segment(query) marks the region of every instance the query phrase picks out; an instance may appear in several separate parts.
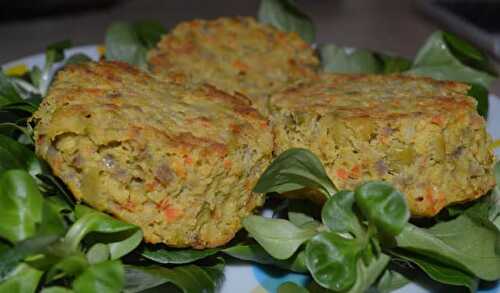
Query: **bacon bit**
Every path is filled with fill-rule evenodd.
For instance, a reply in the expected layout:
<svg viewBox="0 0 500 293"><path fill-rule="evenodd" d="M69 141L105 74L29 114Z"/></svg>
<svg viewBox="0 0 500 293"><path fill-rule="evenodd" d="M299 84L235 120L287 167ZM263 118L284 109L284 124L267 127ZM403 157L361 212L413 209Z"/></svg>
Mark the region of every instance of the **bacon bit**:
<svg viewBox="0 0 500 293"><path fill-rule="evenodd" d="M223 161L224 168L226 169L230 169L232 165L232 161L228 159L227 159Z"/></svg>
<svg viewBox="0 0 500 293"><path fill-rule="evenodd" d="M249 66L241 61L239 60L235 60L232 65L237 69L241 71L247 71L249 68Z"/></svg>
<svg viewBox="0 0 500 293"><path fill-rule="evenodd" d="M156 205L157 209L161 210L163 214L166 221L167 222L171 222L175 220L181 214L179 210L174 208L169 205L167 200L165 199L158 204Z"/></svg>
<svg viewBox="0 0 500 293"><path fill-rule="evenodd" d="M444 124L444 120L442 116L441 115L437 115L432 117L431 122L440 126L442 126Z"/></svg>
<svg viewBox="0 0 500 293"><path fill-rule="evenodd" d="M263 129L265 129L269 127L267 120L266 122L261 122L260 127Z"/></svg>
<svg viewBox="0 0 500 293"><path fill-rule="evenodd" d="M349 178L349 174L345 169L341 168L339 169L337 169L336 173L337 177L341 178L343 180L347 180Z"/></svg>

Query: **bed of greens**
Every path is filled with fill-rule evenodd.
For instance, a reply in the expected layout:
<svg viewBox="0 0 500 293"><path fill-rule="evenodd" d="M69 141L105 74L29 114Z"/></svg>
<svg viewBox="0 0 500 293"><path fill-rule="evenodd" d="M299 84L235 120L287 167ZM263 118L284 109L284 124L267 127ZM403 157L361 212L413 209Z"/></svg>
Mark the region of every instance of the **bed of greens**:
<svg viewBox="0 0 500 293"><path fill-rule="evenodd" d="M253 191L268 194L273 217L249 216L243 220L244 231L225 247L204 250L172 249L162 245L148 245L142 242L142 232L138 227L122 222L75 201L60 180L54 177L47 164L35 156L29 118L46 94L55 71L68 64L91 61L89 57L81 54L66 56L65 50L72 46L68 40L46 47L45 66L23 70L3 68L0 75L0 292L42 292L46 293L79 292L216 292L224 278L224 264L229 259L259 263L313 276L308 288L303 288L294 283L285 283L277 290L282 293L307 292L389 292L412 281L413 271L423 271L430 279L444 284L468 288L473 293L481 280L492 281L500 280L500 185L475 202L450 207L434 218L424 221L412 221L403 195L386 182L367 182L352 190L337 190L317 157L306 149L290 149L276 158L260 178ZM488 117L488 87L497 75L485 55L468 43L449 33L434 32L412 60L390 54L323 44L316 46L324 69L331 72L385 74L392 73L413 74L460 81L472 84L470 95L477 99L479 114ZM115 23L110 26L105 37L105 59L126 61L147 71L146 54L167 31L157 22L146 21L134 23ZM311 44L315 42L313 22L296 7L292 0L262 0L257 19L286 31L295 31ZM326 203L321 207L305 200L283 198L277 194L304 189L314 189L326 197ZM496 181L500 183L500 163L495 167Z"/></svg>

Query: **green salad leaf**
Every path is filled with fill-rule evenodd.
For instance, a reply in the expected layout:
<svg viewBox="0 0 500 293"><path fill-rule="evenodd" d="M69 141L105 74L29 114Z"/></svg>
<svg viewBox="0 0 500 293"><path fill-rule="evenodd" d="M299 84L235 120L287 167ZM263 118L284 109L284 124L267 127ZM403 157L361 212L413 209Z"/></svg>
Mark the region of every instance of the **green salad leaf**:
<svg viewBox="0 0 500 293"><path fill-rule="evenodd" d="M78 64L80 64L92 61L92 59L88 56L85 54L81 53L77 53L68 57L65 61L65 65Z"/></svg>
<svg viewBox="0 0 500 293"><path fill-rule="evenodd" d="M371 285L375 283L377 279L383 272L386 268L390 260L390 257L384 254L382 254L377 257L370 260L368 264L365 264L362 260L358 260L357 265L357 277L356 281L348 293L360 293L365 292L369 289Z"/></svg>
<svg viewBox="0 0 500 293"><path fill-rule="evenodd" d="M478 84L471 83L470 86L471 86L467 94L467 95L475 98L477 102L477 110L480 115L486 118L488 117L489 105L488 94L488 90L484 87Z"/></svg>
<svg viewBox="0 0 500 293"><path fill-rule="evenodd" d="M53 286L51 287L47 287L41 290L41 293L71 293L75 291L62 287L58 286Z"/></svg>
<svg viewBox="0 0 500 293"><path fill-rule="evenodd" d="M37 229L37 225L42 221L43 207L43 198L38 188L36 181L25 170L10 170L0 173L0 210L3 210L0 214L0 236L14 243L24 240L35 235Z"/></svg>
<svg viewBox="0 0 500 293"><path fill-rule="evenodd" d="M12 83L2 70L0 70L0 109L6 105L22 102L23 100Z"/></svg>
<svg viewBox="0 0 500 293"><path fill-rule="evenodd" d="M389 184L384 182L374 182L365 183L358 187L355 192L356 204L371 223L375 224L380 231L392 236L399 234L403 229L410 217L410 213L404 195Z"/></svg>
<svg viewBox="0 0 500 293"><path fill-rule="evenodd" d="M170 249L170 250L162 248L158 249L153 249L146 247L141 254L144 257L155 262L163 264L186 264L214 255L221 250L217 248L206 249L202 250L186 249Z"/></svg>
<svg viewBox="0 0 500 293"><path fill-rule="evenodd" d="M492 229L477 222L464 213L455 219L445 222L441 222L430 228L420 228L411 224L407 224L401 233L396 237L397 247L407 251L433 259L438 260L444 264L472 274L481 279L493 281L494 280L500 279L500 254L498 254L497 241L499 234L498 229Z"/></svg>
<svg viewBox="0 0 500 293"><path fill-rule="evenodd" d="M328 232L321 232L310 240L306 246L306 264L315 281L323 287L330 289L337 292L346 290L352 287L356 281L357 277L357 256L361 249L354 239L348 239L340 236L336 233Z"/></svg>
<svg viewBox="0 0 500 293"><path fill-rule="evenodd" d="M285 260L281 260L274 258L262 248L262 246L255 244L244 245L240 244L235 246L229 247L221 250L226 254L238 259L243 260L249 261L261 264L271 265L280 268L296 272L303 273L308 272L307 268L305 264L305 252L301 250L297 252L291 257Z"/></svg>
<svg viewBox="0 0 500 293"><path fill-rule="evenodd" d="M362 73L381 74L399 73L410 69L411 65L411 61L401 57L378 53L365 49L359 49L344 47L339 47L333 44L324 44L319 47L319 54L322 66L325 71L333 73L356 74Z"/></svg>
<svg viewBox="0 0 500 293"><path fill-rule="evenodd" d="M123 291L125 280L125 275L122 263L118 260L109 260L89 267L76 278L73 283L73 289L76 293L99 292L119 293Z"/></svg>
<svg viewBox="0 0 500 293"><path fill-rule="evenodd" d="M43 272L31 267L26 264L20 264L7 276L6 280L0 283L0 292L18 292L27 293L36 292L38 285L43 274Z"/></svg>
<svg viewBox="0 0 500 293"><path fill-rule="evenodd" d="M395 253L393 254L401 258L409 261L417 265L421 269L432 279L441 283L458 286L463 286L468 288L472 292L476 292L478 284L478 279L469 273L463 271L459 269L449 266L445 265L425 256L406 253L402 254Z"/></svg>
<svg viewBox="0 0 500 293"><path fill-rule="evenodd" d="M23 169L29 172L33 177L41 173L42 173L42 167L40 162L37 158L34 153L25 146L9 137L0 134L0 172L11 169Z"/></svg>
<svg viewBox="0 0 500 293"><path fill-rule="evenodd" d="M224 265L222 262L210 267L202 267L194 265L189 265L177 266L173 268L169 268L157 266L137 266L125 265L125 279L126 281L124 291L128 293L141 292L150 289L158 289L158 292L164 292L163 288L170 288L164 286L172 284L184 293L211 292L215 292L223 279L223 273Z"/></svg>
<svg viewBox="0 0 500 293"><path fill-rule="evenodd" d="M371 51L363 49L344 48L331 44L327 44L319 47L319 53L323 68L325 71L333 73L378 73L383 70L381 62L379 61Z"/></svg>
<svg viewBox="0 0 500 293"><path fill-rule="evenodd" d="M270 24L283 31L290 32L296 32L306 41L313 44L315 40L315 28L310 18L298 9L294 0L261 0L258 12L258 20L263 23Z"/></svg>
<svg viewBox="0 0 500 293"><path fill-rule="evenodd" d="M4 280L15 267L22 261L28 257L42 252L46 250L49 245L53 243L57 240L57 236L37 236L20 242L12 247L8 247L1 252L0 253L0 282Z"/></svg>
<svg viewBox="0 0 500 293"><path fill-rule="evenodd" d="M261 216L256 216L252 215L247 217L243 221L243 226L256 241L271 255L275 258L282 260L291 257L303 243L311 238L317 233L316 229L304 229L296 226L287 220L281 219L266 218Z"/></svg>
<svg viewBox="0 0 500 293"><path fill-rule="evenodd" d="M47 272L46 277L47 282L52 282L61 279L65 277L74 277L79 275L89 267L89 263L86 257L83 253L74 253L74 254L66 257L62 259L58 262L53 265Z"/></svg>
<svg viewBox="0 0 500 293"><path fill-rule="evenodd" d="M427 76L441 80L452 80L476 84L483 86L484 88L488 88L496 77L496 73L489 71L489 62L486 56L469 44L455 36L449 33L439 31L432 34L427 40L422 48L418 51L411 68L407 73L413 75Z"/></svg>
<svg viewBox="0 0 500 293"><path fill-rule="evenodd" d="M389 293L397 289L401 288L410 283L410 280L400 273L396 271L388 269L383 273L378 282L376 286L376 289L377 293Z"/></svg>
<svg viewBox="0 0 500 293"><path fill-rule="evenodd" d="M75 212L77 220L70 228L63 241L70 251L77 251L82 240L90 233L94 233L95 242L107 244L109 248L110 259L115 260L127 254L138 246L142 240L142 231L136 226L119 221L107 215L82 205L75 206Z"/></svg>
<svg viewBox="0 0 500 293"><path fill-rule="evenodd" d="M350 191L340 191L335 194L335 200L328 200L325 204L322 210L322 222L332 231L343 233L350 233L354 236L359 237L364 233L358 218L353 210L354 199L354 192Z"/></svg>
<svg viewBox="0 0 500 293"><path fill-rule="evenodd" d="M132 24L121 22L114 23L107 29L105 42L106 48L106 52L105 54L106 60L123 61L143 69L147 69L147 59L146 57L148 49L154 47L162 35L166 32L161 24L156 22L148 21L146 22L140 22Z"/></svg>
<svg viewBox="0 0 500 293"><path fill-rule="evenodd" d="M326 172L320 161L313 153L308 150L299 148L292 148L280 154L262 174L254 188L254 192L263 193L277 192L282 193L307 188L312 188L317 189L324 193L327 197L335 193L336 189Z"/></svg>

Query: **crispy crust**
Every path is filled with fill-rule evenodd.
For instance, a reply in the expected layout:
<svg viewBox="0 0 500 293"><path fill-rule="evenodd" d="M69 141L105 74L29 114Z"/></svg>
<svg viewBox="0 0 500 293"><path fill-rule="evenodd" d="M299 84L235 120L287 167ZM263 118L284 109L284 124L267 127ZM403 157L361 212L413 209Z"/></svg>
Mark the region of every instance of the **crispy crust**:
<svg viewBox="0 0 500 293"><path fill-rule="evenodd" d="M38 155L47 160L56 175L66 183L76 197L98 209L141 227L146 241L152 243L162 242L172 246L202 248L222 245L229 241L240 228L240 220L264 202L262 196L251 193L251 189L270 159L272 148L272 136L267 121L242 98L229 95L209 86L167 83L122 63L102 62L68 66L58 74L47 96L33 118L37 123L35 130L36 148Z"/></svg>
<svg viewBox="0 0 500 293"><path fill-rule="evenodd" d="M262 113L267 113L267 100L269 95L314 75L319 62L312 48L295 33L288 33L280 31L270 26L257 23L253 18L247 17L221 18L209 21L203 20L197 20L181 23L162 39L154 50L149 53L149 61L153 72L164 76L172 80L182 81L188 78L196 82L209 83L229 93L238 93L248 96L257 109Z"/></svg>
<svg viewBox="0 0 500 293"><path fill-rule="evenodd" d="M494 159L490 136L486 132L484 119L476 113L476 101L466 95L469 86L460 83L438 81L427 78L405 76L357 75L341 75L323 74L307 85L285 91L271 97L272 123L275 139L275 154L279 153L291 147L306 147L319 156L337 187L351 189L365 180L387 180L405 193L413 216L433 217L446 205L475 199L486 193L495 184L492 172Z"/></svg>

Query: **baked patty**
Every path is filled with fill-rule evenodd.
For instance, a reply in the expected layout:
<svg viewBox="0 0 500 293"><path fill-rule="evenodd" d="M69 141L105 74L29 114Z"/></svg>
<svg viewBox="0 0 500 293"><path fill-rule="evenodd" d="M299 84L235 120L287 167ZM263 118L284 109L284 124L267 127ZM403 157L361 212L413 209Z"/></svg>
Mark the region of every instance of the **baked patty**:
<svg viewBox="0 0 500 293"><path fill-rule="evenodd" d="M37 154L48 162L56 175L64 181L77 198L100 210L141 227L148 243L164 243L171 246L202 248L222 245L229 241L240 228L240 220L251 213L253 209L263 203L263 197L250 191L271 158L273 139L267 121L242 98L229 95L209 86L199 86L191 84L173 84L158 79L123 63L113 62L101 62L67 66L58 74L47 96L34 116L36 148Z"/></svg>
<svg viewBox="0 0 500 293"><path fill-rule="evenodd" d="M323 74L309 84L274 95L271 99L271 121L275 138L275 153L278 154L291 147L305 147L318 155L335 184L339 189L351 189L366 180L382 180L389 181L405 193L413 216L433 216L448 204L473 200L484 194L494 186L493 168L494 158L490 137L485 129L485 120L476 112L476 101L467 95L468 86L460 83L405 76L359 75L343 75Z"/></svg>
<svg viewBox="0 0 500 293"><path fill-rule="evenodd" d="M268 25L261 24L249 17L221 18L214 20L197 20L180 23L158 43L157 48L149 52L149 62L153 73L175 80L188 78L197 83L208 83L228 93L240 93L250 98L254 106L262 113L267 114L267 102L269 95L314 75L319 62L312 48L295 33L282 32Z"/></svg>

